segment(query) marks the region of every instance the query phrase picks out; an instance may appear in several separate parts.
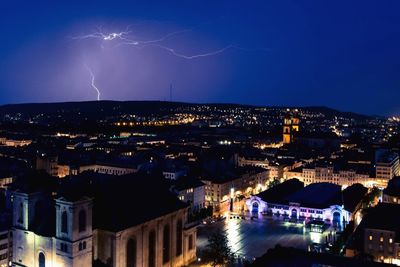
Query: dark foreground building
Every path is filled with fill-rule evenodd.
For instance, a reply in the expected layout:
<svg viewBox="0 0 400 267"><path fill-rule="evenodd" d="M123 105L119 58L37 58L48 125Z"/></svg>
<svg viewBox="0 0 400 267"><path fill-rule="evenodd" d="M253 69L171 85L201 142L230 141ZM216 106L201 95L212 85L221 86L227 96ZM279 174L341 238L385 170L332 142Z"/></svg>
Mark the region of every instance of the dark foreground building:
<svg viewBox="0 0 400 267"><path fill-rule="evenodd" d="M332 254L308 252L302 250L291 248L286 248L278 246L274 248L267 251L269 252L258 258L248 267L310 267L319 266L342 267L386 267L395 266L395 265L373 262L355 258L349 258Z"/></svg>
<svg viewBox="0 0 400 267"><path fill-rule="evenodd" d="M63 179L61 183L53 178L39 175L29 175L20 179L12 188L13 222L13 254L12 261L14 266L92 266L93 262L97 266L185 266L196 258L196 227L191 227L187 221L188 206L176 198L162 182L162 178L141 174L135 174L116 176L88 172Z"/></svg>

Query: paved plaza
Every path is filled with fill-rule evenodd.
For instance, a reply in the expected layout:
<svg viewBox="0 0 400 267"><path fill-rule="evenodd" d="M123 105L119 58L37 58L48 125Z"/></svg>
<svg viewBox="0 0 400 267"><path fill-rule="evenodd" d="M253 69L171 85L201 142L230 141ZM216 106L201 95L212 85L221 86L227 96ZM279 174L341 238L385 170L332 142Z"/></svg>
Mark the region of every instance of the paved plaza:
<svg viewBox="0 0 400 267"><path fill-rule="evenodd" d="M314 243L325 243L327 237L331 229L326 230L323 234L316 233L312 233L301 223L296 223L286 222L282 220L269 217L263 217L261 216L257 219L251 220L248 218L244 220L240 219L227 219L223 221L217 222L207 225L201 225L198 229L198 233L197 246L200 252L207 244L209 235L217 230L221 230L226 233L231 249L236 255L250 259L261 256L270 248L272 248L279 244L283 246L293 247L307 250L309 246Z"/></svg>

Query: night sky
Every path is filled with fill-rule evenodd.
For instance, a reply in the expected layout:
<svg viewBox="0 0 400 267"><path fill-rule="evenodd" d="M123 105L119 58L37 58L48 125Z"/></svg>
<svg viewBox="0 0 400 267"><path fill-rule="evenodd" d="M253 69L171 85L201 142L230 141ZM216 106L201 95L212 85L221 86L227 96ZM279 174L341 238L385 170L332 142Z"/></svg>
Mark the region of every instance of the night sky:
<svg viewBox="0 0 400 267"><path fill-rule="evenodd" d="M285 0L273 1L186 1L56 1L15 1L2 1L0 11L0 103L43 102L96 100L97 95L91 84L91 76L88 68L93 72L95 85L101 92L101 99L114 100L170 100L170 83L173 87L172 96L173 101L206 102L223 102L262 105L304 106L316 105L369 114L391 115L400 114L400 1L289 1ZM129 30L129 41L147 42L159 39L172 32L183 31L151 45L121 44L122 39L106 40L99 38L78 38L100 30L104 35ZM186 57L212 53L208 56L189 59L175 55L169 49Z"/></svg>

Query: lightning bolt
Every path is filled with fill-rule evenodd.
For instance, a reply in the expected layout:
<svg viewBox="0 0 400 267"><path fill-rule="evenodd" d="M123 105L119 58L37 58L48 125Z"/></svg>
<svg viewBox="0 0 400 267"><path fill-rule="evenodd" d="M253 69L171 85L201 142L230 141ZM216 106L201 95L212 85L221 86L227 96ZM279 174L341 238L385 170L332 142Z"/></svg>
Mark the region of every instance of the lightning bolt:
<svg viewBox="0 0 400 267"><path fill-rule="evenodd" d="M206 53L203 54L187 55L176 52L173 48L171 48L158 44L149 44L149 45L142 46L145 47L152 46L157 47L163 49L167 51L171 54L178 57L190 60L193 59L204 57L206 57L216 55L222 53L227 50L234 47L233 45L229 45L221 49Z"/></svg>
<svg viewBox="0 0 400 267"><path fill-rule="evenodd" d="M101 92L100 91L95 84L95 76L91 68L86 64L84 64L85 67L88 71L91 77L91 85L93 89L97 92L97 101L100 101Z"/></svg>
<svg viewBox="0 0 400 267"><path fill-rule="evenodd" d="M125 31L108 33L104 33L102 27L97 27L97 31L94 32L86 35L76 36L70 38L74 40L94 39L101 39L105 41L111 41L115 39L130 41L129 39L124 36L128 36L131 32L129 30L130 26L129 25Z"/></svg>
<svg viewBox="0 0 400 267"><path fill-rule="evenodd" d="M130 27L129 25L125 31L115 32L104 32L102 27L97 27L96 31L92 33L84 35L71 37L73 40L96 39L109 42L110 41L116 42L115 47L123 45L130 45L140 49L148 47L156 47L164 50L174 56L188 60L211 56L215 55L220 54L231 48L241 49L231 44L225 47L205 53L190 55L183 54L178 52L173 48L163 45L162 42L176 35L192 31L191 29L182 30L169 33L159 38L151 40L138 40L134 39L131 35Z"/></svg>
<svg viewBox="0 0 400 267"><path fill-rule="evenodd" d="M111 42L115 45L112 47L118 47L123 45L132 46L138 49L153 47L163 50L174 56L187 60L192 60L217 55L223 53L228 50L231 49L247 51L255 51L259 50L266 51L270 51L267 49L250 49L231 44L216 50L210 51L205 53L201 53L190 55L178 52L174 48L164 45L163 42L177 35L192 31L192 29L187 29L168 33L156 39L146 40L142 40L135 38L130 29L132 25L128 25L124 31L116 32L110 32L104 31L102 27L97 27L95 31L88 34L70 37L73 40L79 40L94 39L103 42ZM91 76L91 86L97 93L97 100L100 100L101 93L95 84L95 75L86 63L85 66Z"/></svg>

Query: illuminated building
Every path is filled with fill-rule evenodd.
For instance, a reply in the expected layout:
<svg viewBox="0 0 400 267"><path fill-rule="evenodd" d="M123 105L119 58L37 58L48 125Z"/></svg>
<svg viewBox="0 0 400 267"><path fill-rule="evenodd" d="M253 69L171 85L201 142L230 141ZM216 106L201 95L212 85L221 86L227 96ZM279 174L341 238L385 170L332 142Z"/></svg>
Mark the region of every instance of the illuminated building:
<svg viewBox="0 0 400 267"><path fill-rule="evenodd" d="M238 165L241 166L251 166L265 168L265 169L269 167L269 162L266 156L264 155L253 155L249 156L245 155L240 155L238 158Z"/></svg>
<svg viewBox="0 0 400 267"><path fill-rule="evenodd" d="M400 168L399 157L397 153L391 153L386 151L380 152L382 151L377 151L376 170L376 177L377 179L382 181L386 181L386 183L395 176L396 176L400 175Z"/></svg>
<svg viewBox="0 0 400 267"><path fill-rule="evenodd" d="M295 133L299 131L299 118L291 116L285 116L284 120L283 129L283 143L286 144L292 143L294 138L293 137Z"/></svg>
<svg viewBox="0 0 400 267"><path fill-rule="evenodd" d="M13 266L92 266L93 261L115 267L124 266L186 266L196 259L196 242L197 234L196 225L188 222L188 205L180 201L161 183L155 183L154 179L164 179L157 177L139 175L113 176L90 172L65 178L60 182L54 183L56 177L28 176L20 183L13 184L12 193L13 215L13 253L12 260ZM152 194L156 197L154 202L147 197ZM133 188L140 189L132 192Z"/></svg>
<svg viewBox="0 0 400 267"><path fill-rule="evenodd" d="M374 261L382 262L400 265L400 238L399 234L400 216L400 205L396 204L380 203L370 210L363 218L360 224L354 233L354 237L346 248L346 255L350 256L360 254L364 254L371 255Z"/></svg>
<svg viewBox="0 0 400 267"><path fill-rule="evenodd" d="M190 204L191 211L197 211L205 207L205 184L200 181L194 177L189 176L185 176L175 181L174 185L172 186L172 190L177 194L179 199L184 202Z"/></svg>
<svg viewBox="0 0 400 267"><path fill-rule="evenodd" d="M51 197L48 193L36 190L33 187L13 192L13 225L12 229L13 237L13 254L12 258L13 266L90 266L92 262L92 209L91 211L92 200L88 198L83 198L74 200L61 197L52 201Z"/></svg>
<svg viewBox="0 0 400 267"><path fill-rule="evenodd" d="M310 164L305 166L290 170L284 173L284 177L287 179L292 178L297 178L301 180L305 185L309 185L315 183L326 182L336 184L341 186L344 188L350 186L354 184L361 184L366 187L371 188L375 186L383 188L388 184L382 182L374 177L371 177L369 165L359 165L353 168L344 166L336 166L332 164Z"/></svg>
<svg viewBox="0 0 400 267"><path fill-rule="evenodd" d="M358 204L367 192L367 189L360 185L349 187L342 192L341 187L330 183L317 183L304 187L303 183L296 179L291 179L251 197L246 201L247 209L253 213L260 213L273 214L289 218L295 220L319 220L328 223L340 225L346 224L351 220L352 214Z"/></svg>
<svg viewBox="0 0 400 267"><path fill-rule="evenodd" d="M116 175L121 176L119 175L124 175L137 172L136 167L131 164L130 165L123 162L119 162L117 161L113 162L98 162L91 164L87 164L79 166L63 164L58 165L58 177L64 177L68 175L77 175L86 171L91 171L103 174Z"/></svg>
<svg viewBox="0 0 400 267"><path fill-rule="evenodd" d="M1 138L0 136L0 145L2 145L12 147L18 147L27 146L31 144L32 142L32 140L25 139L9 138Z"/></svg>
<svg viewBox="0 0 400 267"><path fill-rule="evenodd" d="M227 172L224 176L215 176L212 174L208 177L202 177L201 180L205 185L205 196L206 206L212 206L215 211L220 211L221 205L226 204L231 200L231 189L234 188L234 196L244 195L248 196L258 191L265 189L268 182L269 181L268 170L258 167L252 167L248 166L239 168L238 168L231 172Z"/></svg>

